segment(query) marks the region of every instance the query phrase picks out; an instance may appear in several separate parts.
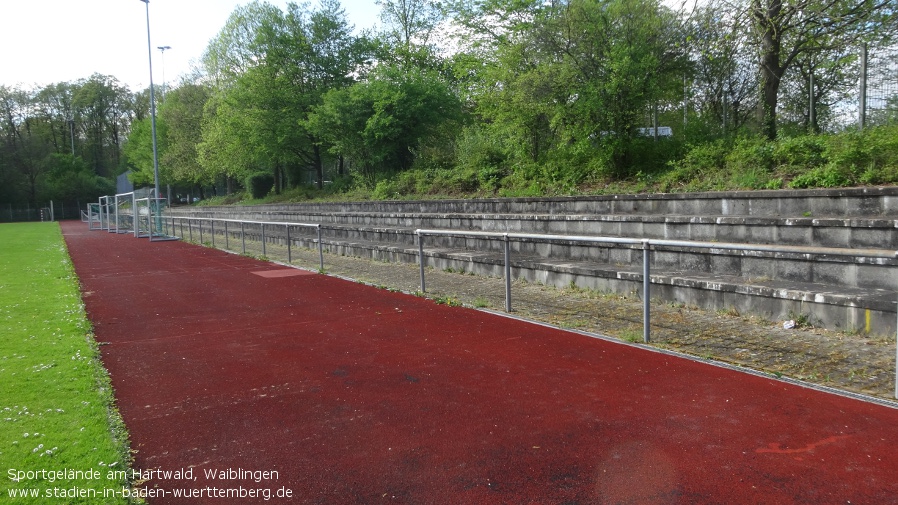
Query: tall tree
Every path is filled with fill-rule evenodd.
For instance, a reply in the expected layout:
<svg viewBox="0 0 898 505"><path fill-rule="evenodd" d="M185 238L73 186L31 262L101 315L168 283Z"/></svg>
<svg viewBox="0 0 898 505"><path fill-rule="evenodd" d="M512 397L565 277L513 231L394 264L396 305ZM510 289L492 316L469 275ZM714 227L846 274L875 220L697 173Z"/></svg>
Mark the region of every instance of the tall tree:
<svg viewBox="0 0 898 505"><path fill-rule="evenodd" d="M754 22L754 34L759 52L759 66L761 97L759 109L759 118L763 133L772 140L777 134L777 111L780 95L780 88L787 72L802 54L823 51L845 46L895 29L897 7L894 0L750 0L749 10Z"/></svg>
<svg viewBox="0 0 898 505"><path fill-rule="evenodd" d="M432 60L436 50L434 43L434 37L445 17L441 2L434 0L377 0L376 4L381 7L380 18L385 26L383 34L388 52L380 57L407 65L413 64L418 66L427 67L432 66Z"/></svg>
<svg viewBox="0 0 898 505"><path fill-rule="evenodd" d="M153 149L152 126L150 117L132 123L130 133L122 148L122 154L126 165L131 171L128 179L137 187L153 186L155 179L155 163ZM161 159L165 154L167 147L167 127L165 122L160 116L156 121L157 133L157 156ZM175 183L171 169L167 164L159 163L159 178L161 184Z"/></svg>
<svg viewBox="0 0 898 505"><path fill-rule="evenodd" d="M749 39L750 20L742 10L729 10L724 2L712 1L697 7L695 13L690 19L688 36L691 60L692 94L698 111L706 129L711 131L736 130L748 124L757 109L758 74L756 57Z"/></svg>
<svg viewBox="0 0 898 505"><path fill-rule="evenodd" d="M281 14L279 9L266 2L253 1L243 6L238 6L231 14L223 27L209 43L202 57L202 67L206 77L217 88L226 88L235 84L237 79L246 71L259 63L265 54L265 43L259 40L263 25Z"/></svg>
<svg viewBox="0 0 898 505"><path fill-rule="evenodd" d="M46 168L46 181L43 195L44 199L72 206L91 201L95 201L101 196L114 193L116 188L112 180L107 178L97 176L82 158L64 154L53 153L45 160Z"/></svg>
<svg viewBox="0 0 898 505"><path fill-rule="evenodd" d="M70 152L75 142L74 124L78 124L74 101L74 96L77 91L77 86L64 82L49 85L37 91L34 98L36 116L47 122L50 127L51 142L57 152Z"/></svg>
<svg viewBox="0 0 898 505"><path fill-rule="evenodd" d="M3 86L0 90L0 113L2 113L2 124L4 152L4 178L12 182L14 190L12 200L36 205L46 171L45 158L53 152L50 131L51 125L37 114L34 105L33 93L20 88L10 88Z"/></svg>
<svg viewBox="0 0 898 505"><path fill-rule="evenodd" d="M205 183L211 182L212 178L207 176L199 163L197 146L202 140L202 123L205 106L210 96L210 91L205 85L185 83L176 88L170 89L159 111L160 118L166 126L165 138L167 147L161 159L164 166L170 167L174 182Z"/></svg>
<svg viewBox="0 0 898 505"><path fill-rule="evenodd" d="M203 156L213 154L208 148L211 144L228 138L242 138L247 144L245 155L231 159L246 164L242 169L244 173L265 167L273 172L278 192L287 182L297 183L307 171L312 171L317 184L321 185L323 180L321 141L303 127L308 115L327 90L348 85L366 62L364 41L353 36L344 12L336 0L323 0L317 10L309 11L306 5L290 4L286 13L251 3L249 11L256 17L249 20L247 12L237 12L243 24L229 23L213 47L220 53L222 48L220 41L232 40L251 41L237 54L255 54L252 58L243 57L240 61L248 62L217 98L215 115L206 124L204 139L210 141L199 151ZM241 30L239 38L226 33L233 26L252 26L254 30L251 34ZM202 162L208 166L211 159Z"/></svg>
<svg viewBox="0 0 898 505"><path fill-rule="evenodd" d="M847 46L819 52L808 52L797 58L791 69L786 75L781 86L781 97L778 107L778 132L784 125L791 128L795 133L819 133L827 129L833 130L839 117L838 108L839 104L849 103L857 91L857 77L859 70L859 58L855 47ZM814 106L814 114L810 112L811 102ZM810 87L813 76L813 88Z"/></svg>
<svg viewBox="0 0 898 505"><path fill-rule="evenodd" d="M424 70L385 66L379 68L366 80L344 89L335 89L326 94L322 104L315 109L308 122L309 129L332 146L331 153L348 156L358 163L369 182L374 182L377 174L401 171L410 168L414 161L414 153L430 136L443 131L441 127L448 122L458 121L461 116L461 104L439 75Z"/></svg>
<svg viewBox="0 0 898 505"><path fill-rule="evenodd" d="M133 97L130 91L113 77L96 74L88 78L77 82L73 103L78 118L76 122L83 136L84 146L83 157L98 175L111 177L117 174L120 161L121 146L128 133L133 107Z"/></svg>
<svg viewBox="0 0 898 505"><path fill-rule="evenodd" d="M666 88L673 85L681 90L684 57L678 23L673 13L653 0L576 0L553 2L508 0L483 3L463 11L462 22L496 47L495 53L483 52L484 44L472 49L484 59L468 69L482 77L472 90L479 111L492 125L493 130L509 139L518 159L532 166L550 166L548 176L576 182L597 169L625 174L632 143L648 109L666 98Z"/></svg>

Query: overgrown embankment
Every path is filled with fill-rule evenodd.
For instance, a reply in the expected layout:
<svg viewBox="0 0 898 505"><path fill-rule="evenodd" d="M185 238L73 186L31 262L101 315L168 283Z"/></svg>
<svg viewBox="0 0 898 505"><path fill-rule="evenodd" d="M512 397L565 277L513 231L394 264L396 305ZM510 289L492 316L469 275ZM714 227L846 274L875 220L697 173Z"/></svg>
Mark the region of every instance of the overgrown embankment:
<svg viewBox="0 0 898 505"><path fill-rule="evenodd" d="M437 164L419 163L410 170L380 174L375 181L351 176L339 178L321 189L310 186L303 186L258 198L242 192L206 200L204 204L251 204L322 200L360 200L427 199L479 197L526 197L576 195L658 193L738 190L828 188L898 184L898 124L836 134L785 137L772 141L760 137L744 136L694 144L678 139L641 140L642 146L633 157L628 175L607 173L600 169L582 170L572 166L550 170L545 167L516 165L495 145L468 144L466 154L450 167L442 167Z"/></svg>

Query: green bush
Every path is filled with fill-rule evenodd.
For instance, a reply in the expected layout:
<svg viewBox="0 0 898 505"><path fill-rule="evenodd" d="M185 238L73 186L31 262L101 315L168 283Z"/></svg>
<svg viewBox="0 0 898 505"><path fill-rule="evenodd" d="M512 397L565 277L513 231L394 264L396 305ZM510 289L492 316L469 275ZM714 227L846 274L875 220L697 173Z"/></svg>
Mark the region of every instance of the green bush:
<svg viewBox="0 0 898 505"><path fill-rule="evenodd" d="M664 172L672 160L681 159L688 146L682 140L675 138L667 138L661 137L657 141L650 137L640 137L633 140L629 147L630 162L631 166L629 173L635 175L644 174L657 176Z"/></svg>
<svg viewBox="0 0 898 505"><path fill-rule="evenodd" d="M337 175L331 184L325 186L324 188L327 193L337 194L349 192L357 182L354 179L351 175Z"/></svg>
<svg viewBox="0 0 898 505"><path fill-rule="evenodd" d="M372 193L372 198L386 200L400 199L406 196L419 194L428 192L430 186L426 181L426 172L422 170L407 170L385 178L378 181Z"/></svg>
<svg viewBox="0 0 898 505"><path fill-rule="evenodd" d="M500 144L498 138L478 127L465 129L459 137L456 146L457 169L462 172L476 177L477 186L494 191L499 185L500 181L510 173L507 154ZM469 188L475 190L478 188Z"/></svg>
<svg viewBox="0 0 898 505"><path fill-rule="evenodd" d="M274 179L273 174L269 173L260 172L249 175L246 179L246 187L248 191L253 199L260 199L265 197L270 193L274 186Z"/></svg>
<svg viewBox="0 0 898 505"><path fill-rule="evenodd" d="M898 125L889 125L869 129L865 131L867 135L867 151L869 158L869 162L863 169L859 175L860 181L865 184L891 184L898 183Z"/></svg>
<svg viewBox="0 0 898 505"><path fill-rule="evenodd" d="M823 165L826 159L827 140L825 136L815 135L792 137L780 139L776 142L773 153L774 161L777 167L790 171L797 169L815 168Z"/></svg>
<svg viewBox="0 0 898 505"><path fill-rule="evenodd" d="M706 183L717 176L725 167L727 155L731 145L724 139L695 145L688 149L683 158L669 163L670 170L662 176L660 182L664 191L680 190L707 189L703 187L695 187L696 182L702 182Z"/></svg>
<svg viewBox="0 0 898 505"><path fill-rule="evenodd" d="M725 170L728 182L727 187L734 189L766 189L771 187L771 179L774 162L774 143L760 137L739 137L725 158Z"/></svg>
<svg viewBox="0 0 898 505"><path fill-rule="evenodd" d="M604 146L595 146L591 141L582 141L554 149L547 154L543 163L538 167L539 181L555 193L567 194L576 191L576 188L584 183L600 177L604 177L613 172L611 160L612 152ZM638 171L634 169L632 173Z"/></svg>
<svg viewBox="0 0 898 505"><path fill-rule="evenodd" d="M726 168L730 173L736 174L749 171L756 172L768 172L773 168L774 152L774 143L760 137L740 137L736 141L732 148L725 158Z"/></svg>
<svg viewBox="0 0 898 505"><path fill-rule="evenodd" d="M788 186L795 188L828 187L839 187L863 184L898 184L898 126L881 126L859 131L852 131L826 137L825 148L821 154L823 162L817 165L805 163L804 172L796 176Z"/></svg>
<svg viewBox="0 0 898 505"><path fill-rule="evenodd" d="M818 187L829 188L847 186L854 184L854 176L850 171L835 163L830 163L821 167L817 167L794 178L788 185L791 188L809 188Z"/></svg>
<svg viewBox="0 0 898 505"><path fill-rule="evenodd" d="M854 172L865 169L873 162L873 147L870 143L872 132L852 131L843 134L831 137L827 148L826 155L830 163L836 165L839 169Z"/></svg>

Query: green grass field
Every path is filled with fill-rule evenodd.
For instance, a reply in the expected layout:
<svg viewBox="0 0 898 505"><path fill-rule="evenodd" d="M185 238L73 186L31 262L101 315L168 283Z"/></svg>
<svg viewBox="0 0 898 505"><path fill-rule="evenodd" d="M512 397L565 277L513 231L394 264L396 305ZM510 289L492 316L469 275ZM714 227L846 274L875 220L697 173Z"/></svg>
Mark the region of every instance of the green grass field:
<svg viewBox="0 0 898 505"><path fill-rule="evenodd" d="M129 451L126 431L114 406L108 376L102 367L80 296L77 279L66 250L59 227L56 223L17 223L0 225L0 473L0 504L123 504L131 502L122 496L123 487L128 485Z"/></svg>

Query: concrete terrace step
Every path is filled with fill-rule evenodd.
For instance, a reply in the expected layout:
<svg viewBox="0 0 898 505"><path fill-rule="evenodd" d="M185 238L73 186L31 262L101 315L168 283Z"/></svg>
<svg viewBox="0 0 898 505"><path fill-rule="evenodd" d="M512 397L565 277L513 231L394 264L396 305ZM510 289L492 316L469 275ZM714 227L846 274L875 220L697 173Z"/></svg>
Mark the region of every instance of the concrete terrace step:
<svg viewBox="0 0 898 505"><path fill-rule="evenodd" d="M196 217L209 217L292 222L319 223L334 231L341 227L399 229L432 228L477 230L483 231L610 236L624 236L644 238L810 246L817 247L892 248L898 250L898 219L847 218L763 217L734 216L642 215L472 214L452 213L438 214L416 213L328 213L324 212L270 213L235 211L217 209L213 211L195 211L190 214ZM185 215L184 211L176 210L176 215Z"/></svg>
<svg viewBox="0 0 898 505"><path fill-rule="evenodd" d="M799 282L807 282L854 288L892 289L898 284L898 269L887 267L898 266L897 258L874 258L826 255L815 256L811 261L805 253L780 253L695 247L666 247L657 247L653 255L653 266L697 272L702 271L714 275L736 275L748 278L768 278ZM532 239L511 240L510 248L515 254L572 261L595 261L623 268L641 268L642 254L640 247L609 244L590 244L581 242L560 240L548 242ZM366 227L323 225L322 238L334 244L343 242L350 243L378 244L403 248L414 248L417 237L413 228ZM499 240L477 237L454 237L428 236L425 240L427 247L477 251L489 254L503 252L504 244ZM273 229L266 233L270 240L285 236L283 232ZM312 237L313 231L296 230L293 237ZM250 236L256 237L257 233L250 232Z"/></svg>
<svg viewBox="0 0 898 505"><path fill-rule="evenodd" d="M741 313L752 314L776 320L805 315L814 324L833 329L870 331L885 334L894 331L897 291L893 289L878 289L866 287L848 287L763 276L747 277L673 268L653 262L651 270L652 298L693 305L712 310L736 309ZM552 259L537 255L511 254L512 277L559 287L571 285L611 293L642 296L642 266L616 264L584 260ZM500 277L504 276L504 256L498 252L457 248L425 247L426 265L432 268ZM381 243L358 241L338 241L324 240L325 249L332 253L383 261L416 263L418 254L417 247L388 246ZM312 241L300 245L313 247Z"/></svg>
<svg viewBox="0 0 898 505"><path fill-rule="evenodd" d="M416 228L424 228L516 233L599 236L843 248L898 249L898 188L866 188L846 190L712 193L685 195L627 195L608 197L389 202L364 202L192 208L173 209L173 215L320 223L325 246L334 253L391 261L417 262ZM808 314L814 321L831 328L865 329L882 334L895 332L898 261L894 258L863 258L684 247L662 247L652 253L653 297L715 309L734 308L778 320L791 314ZM559 241L545 244L533 240L511 241L515 276L559 286L570 284L625 294L640 289L642 252L639 248ZM426 237L425 249L432 266L502 276L502 241L473 237ZM308 246L312 236L297 229L293 242ZM267 240L283 241L273 229Z"/></svg>
<svg viewBox="0 0 898 505"><path fill-rule="evenodd" d="M523 213L552 214L695 215L783 217L890 217L898 215L898 187L868 187L860 188L814 190L740 191L718 192L589 196L540 198L498 198L486 199L300 203L258 205L251 208L258 212L301 212L306 209L313 209L317 212L434 213L457 213L516 214ZM204 207L210 210L216 207Z"/></svg>

